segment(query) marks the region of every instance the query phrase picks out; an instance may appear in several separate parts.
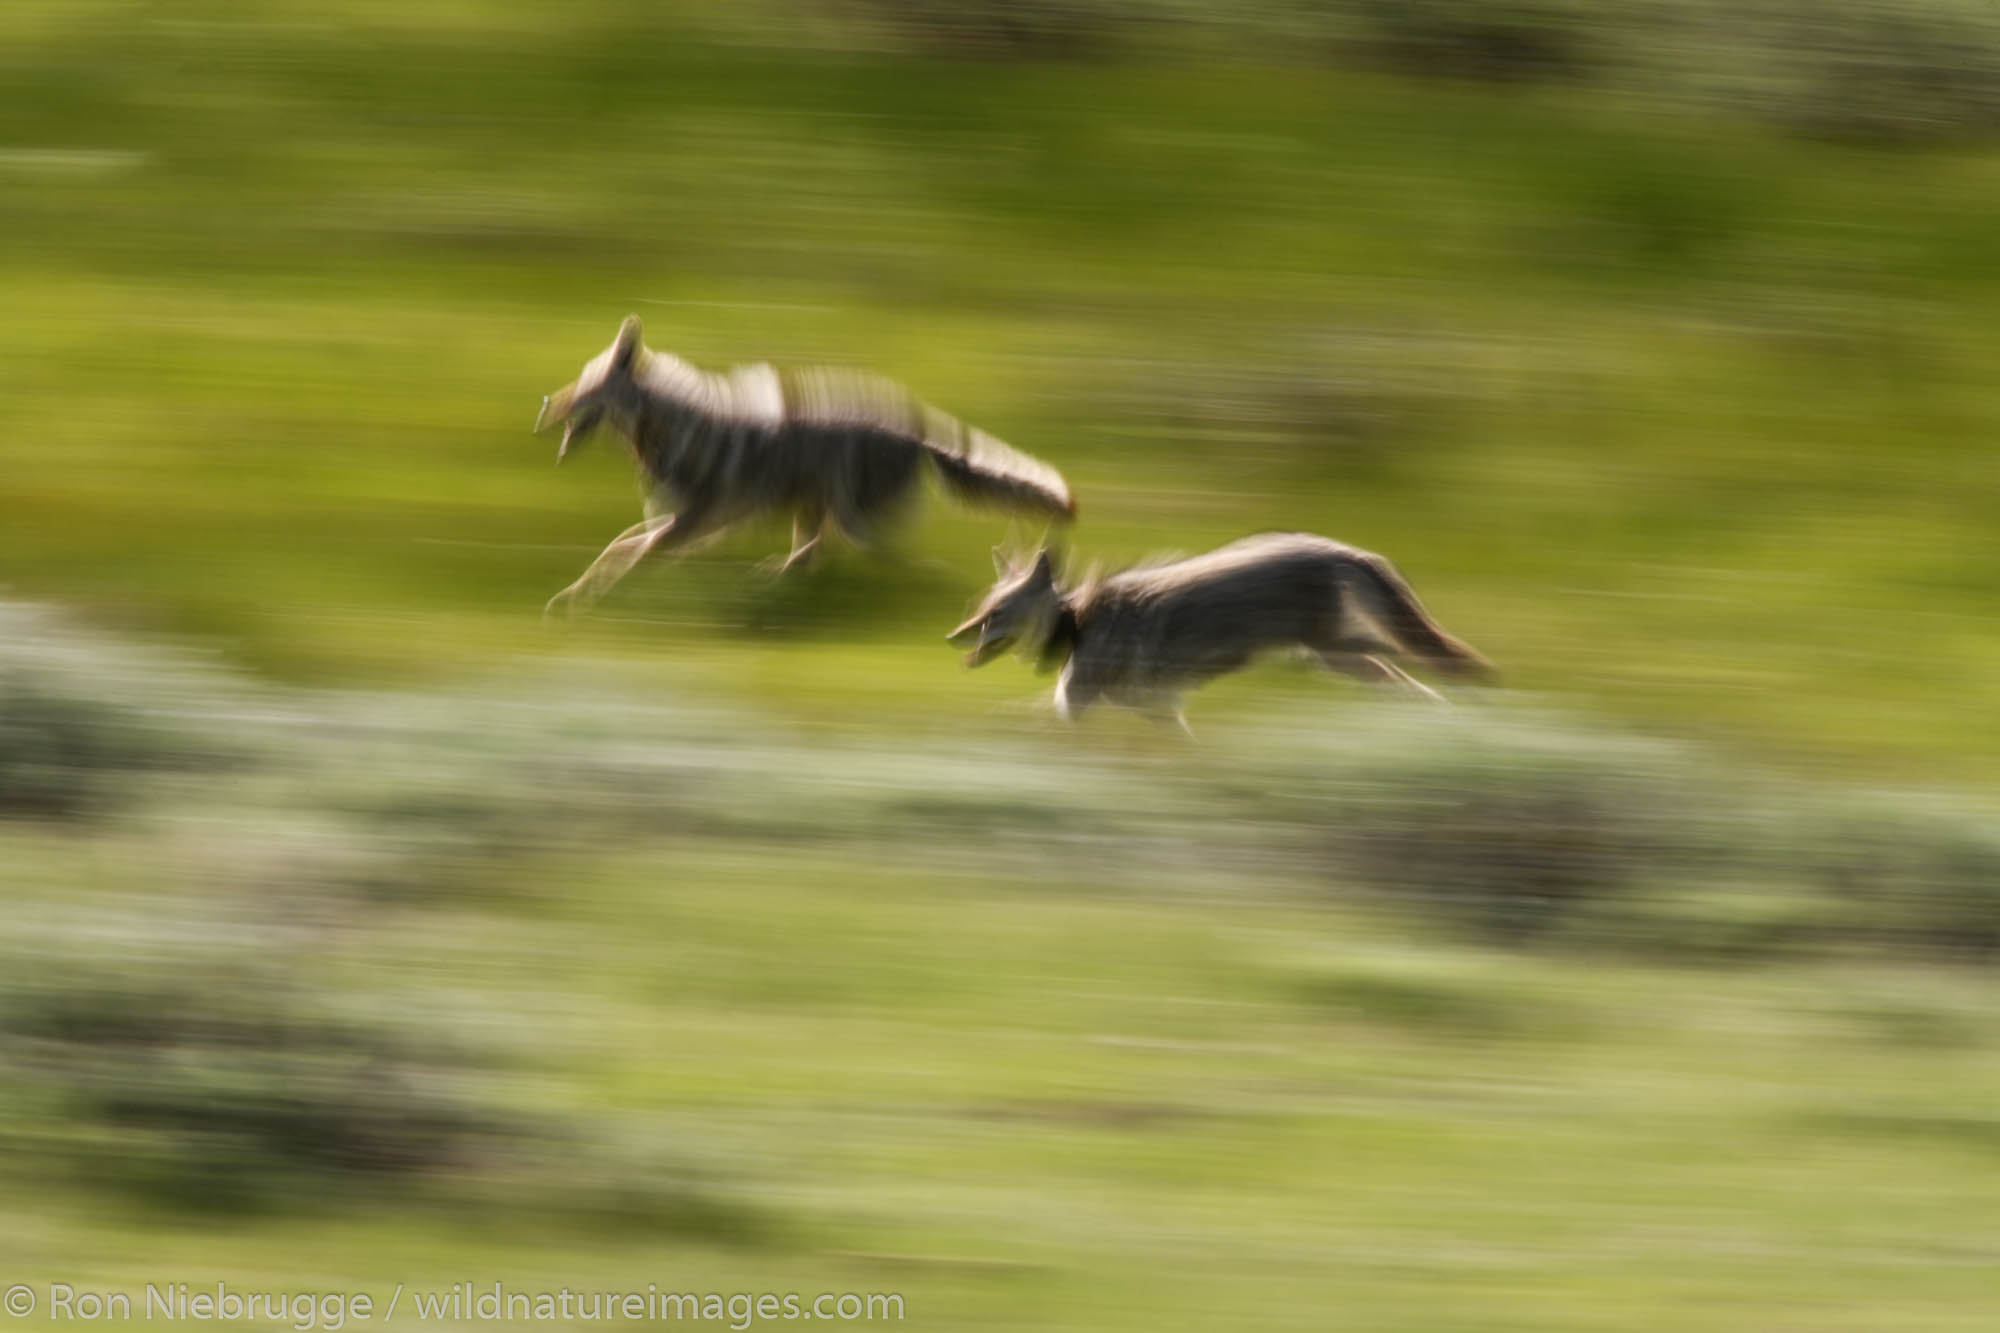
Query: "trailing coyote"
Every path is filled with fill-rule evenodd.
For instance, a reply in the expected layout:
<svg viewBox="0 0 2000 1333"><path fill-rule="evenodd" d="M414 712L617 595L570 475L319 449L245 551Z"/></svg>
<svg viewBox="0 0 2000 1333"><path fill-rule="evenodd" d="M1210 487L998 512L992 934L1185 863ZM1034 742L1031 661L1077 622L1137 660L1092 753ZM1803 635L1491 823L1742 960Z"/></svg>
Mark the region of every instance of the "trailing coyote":
<svg viewBox="0 0 2000 1333"><path fill-rule="evenodd" d="M879 377L835 369L778 370L761 363L714 374L642 345L642 325L635 315L624 321L610 347L585 365L577 381L544 398L535 433L562 425L559 463L573 441L600 424L609 424L629 440L646 485L645 518L615 539L579 579L549 602L549 612L584 610L646 556L678 549L747 517L770 513L793 517L793 545L781 568L788 569L814 554L829 523L858 543L869 544L919 486L926 465L960 501L1058 521L1074 517L1076 504L1057 470L917 400L905 388Z"/></svg>
<svg viewBox="0 0 2000 1333"><path fill-rule="evenodd" d="M1196 557L1089 579L1073 590L1061 589L1047 548L1025 564L1012 567L996 553L998 580L973 615L947 637L953 644L971 644L966 664L975 667L1016 646L1046 669L1062 666L1053 701L1063 718L1074 719L1099 698L1186 728L1179 695L1207 679L1239 669L1267 650L1304 647L1337 672L1441 697L1386 659L1391 656L1414 660L1449 675L1490 680L1492 671L1483 656L1436 625L1388 559L1314 534L1268 533L1243 539Z"/></svg>

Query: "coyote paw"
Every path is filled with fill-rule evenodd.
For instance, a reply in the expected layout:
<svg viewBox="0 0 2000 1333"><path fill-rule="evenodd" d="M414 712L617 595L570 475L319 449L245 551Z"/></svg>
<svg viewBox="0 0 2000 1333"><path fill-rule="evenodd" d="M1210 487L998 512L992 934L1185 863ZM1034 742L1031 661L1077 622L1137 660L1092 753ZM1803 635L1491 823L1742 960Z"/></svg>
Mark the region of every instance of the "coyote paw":
<svg viewBox="0 0 2000 1333"><path fill-rule="evenodd" d="M815 550L809 548L802 550L796 550L784 555L773 555L757 562L754 568L758 574L774 580L782 577L796 569L809 569L817 563L817 554Z"/></svg>

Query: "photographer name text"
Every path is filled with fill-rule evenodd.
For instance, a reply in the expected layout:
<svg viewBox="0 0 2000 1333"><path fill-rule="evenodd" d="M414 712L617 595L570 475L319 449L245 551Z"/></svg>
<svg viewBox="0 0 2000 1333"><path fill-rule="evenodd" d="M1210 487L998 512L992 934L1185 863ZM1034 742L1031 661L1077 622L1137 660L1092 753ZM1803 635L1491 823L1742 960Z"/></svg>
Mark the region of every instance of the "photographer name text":
<svg viewBox="0 0 2000 1333"><path fill-rule="evenodd" d="M400 1282L383 1298L364 1290L283 1290L226 1283L150 1282L135 1290L51 1281L43 1283L15 1282L0 1293L0 1314L19 1319L37 1317L50 1322L149 1321L188 1323L250 1321L279 1324L302 1333L336 1333L355 1323L387 1324L400 1316L407 1322L699 1321L720 1323L740 1333L758 1323L821 1320L838 1322L901 1321L905 1303L900 1293L704 1293L665 1289L650 1283L642 1290L513 1287L503 1282L465 1282L419 1289Z"/></svg>

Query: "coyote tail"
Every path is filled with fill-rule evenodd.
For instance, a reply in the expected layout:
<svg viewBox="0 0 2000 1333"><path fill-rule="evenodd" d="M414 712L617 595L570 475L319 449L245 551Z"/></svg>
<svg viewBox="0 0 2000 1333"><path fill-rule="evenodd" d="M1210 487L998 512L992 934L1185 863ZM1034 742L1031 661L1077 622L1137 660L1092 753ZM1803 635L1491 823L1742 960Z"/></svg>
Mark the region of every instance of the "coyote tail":
<svg viewBox="0 0 2000 1333"><path fill-rule="evenodd" d="M1377 585L1371 600L1377 613L1400 646L1447 675L1491 682L1498 676L1491 664L1472 647L1444 630L1426 611L1406 581L1386 558L1371 555L1362 565Z"/></svg>
<svg viewBox="0 0 2000 1333"><path fill-rule="evenodd" d="M1065 481L1054 468L978 430L933 411L921 441L942 482L955 499L972 506L994 507L1056 519L1074 518L1077 506Z"/></svg>
<svg viewBox="0 0 2000 1333"><path fill-rule="evenodd" d="M1057 469L919 400L906 387L877 375L836 368L797 368L783 372L784 413L789 421L823 425L857 426L879 431L922 448L952 498L966 504L1052 518L1073 518L1077 508L1068 486Z"/></svg>

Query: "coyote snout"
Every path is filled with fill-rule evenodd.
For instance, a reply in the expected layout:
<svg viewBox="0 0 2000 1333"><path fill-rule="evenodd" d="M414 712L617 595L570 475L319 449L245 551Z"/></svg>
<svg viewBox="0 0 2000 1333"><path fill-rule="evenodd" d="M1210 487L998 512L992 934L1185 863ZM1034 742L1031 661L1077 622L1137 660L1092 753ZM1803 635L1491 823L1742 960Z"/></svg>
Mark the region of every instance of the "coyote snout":
<svg viewBox="0 0 2000 1333"><path fill-rule="evenodd" d="M968 621L946 636L947 641L963 648L970 640L972 647L964 658L966 666L978 666L1004 650L1011 643L1010 639L994 636L985 624L975 621Z"/></svg>
<svg viewBox="0 0 2000 1333"><path fill-rule="evenodd" d="M579 440L600 424L603 418L603 410L593 407L581 412L574 411L569 405L570 394L566 390L544 397L532 432L539 434L559 423L564 427L557 449L556 461L559 465L565 460L573 442Z"/></svg>
<svg viewBox="0 0 2000 1333"><path fill-rule="evenodd" d="M947 641L963 647L970 639L972 646L963 659L966 666L977 667L1006 651L1016 641L1016 636L995 631L985 623L969 622L947 636Z"/></svg>
<svg viewBox="0 0 2000 1333"><path fill-rule="evenodd" d="M642 353L640 320L635 315L624 320L612 345L585 365L577 380L543 397L532 432L538 435L559 425L564 429L557 450L557 463L565 460L573 442L577 442L603 422L609 411L632 412L641 404L634 372Z"/></svg>
<svg viewBox="0 0 2000 1333"><path fill-rule="evenodd" d="M973 646L963 659L967 667L978 667L1019 643L1038 645L1047 643L1061 611L1061 596L1056 587L1050 553L1043 549L1032 561L1015 569L996 547L994 561L999 580L975 612L947 637L948 641L961 646L970 641Z"/></svg>

